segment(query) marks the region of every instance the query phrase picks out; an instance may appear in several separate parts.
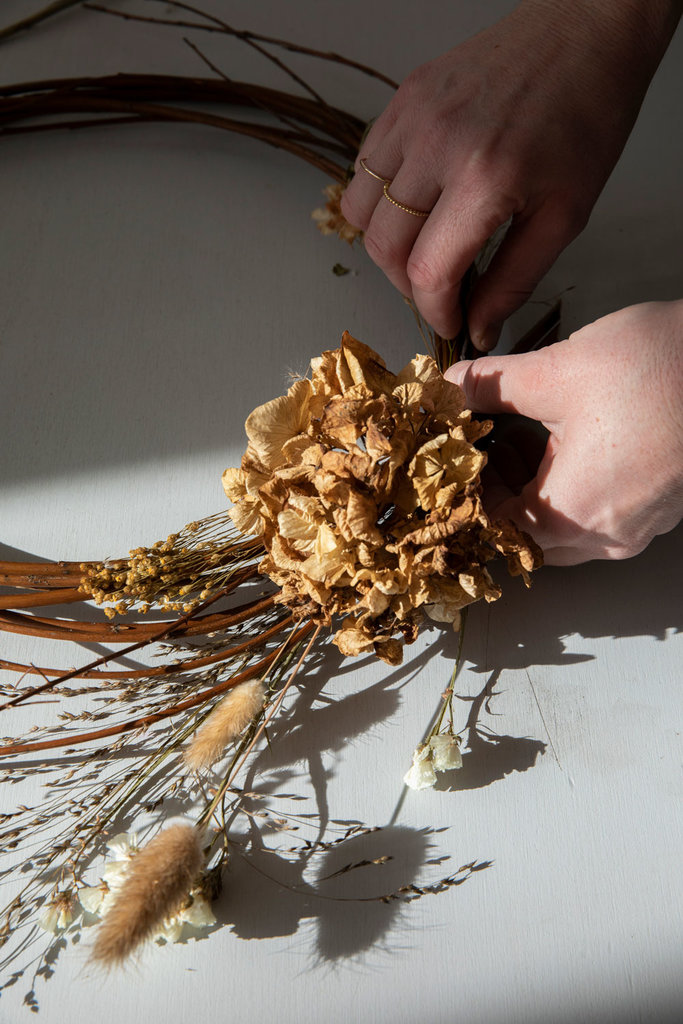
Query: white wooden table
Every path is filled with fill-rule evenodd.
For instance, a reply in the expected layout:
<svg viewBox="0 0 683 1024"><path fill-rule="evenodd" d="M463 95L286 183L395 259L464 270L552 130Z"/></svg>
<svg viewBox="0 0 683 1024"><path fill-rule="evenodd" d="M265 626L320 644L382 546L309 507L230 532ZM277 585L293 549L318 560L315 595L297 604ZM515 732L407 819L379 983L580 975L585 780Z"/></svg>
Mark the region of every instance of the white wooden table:
<svg viewBox="0 0 683 1024"><path fill-rule="evenodd" d="M337 896L375 895L410 881L427 886L469 862L491 862L461 885L409 905L331 900L292 891L303 884L295 869L275 853L254 865L235 859L216 911L223 926L205 939L146 951L139 967L103 978L86 964L87 938L61 955L52 979L37 986L42 1022L229 1020L432 1022L483 1024L674 1021L683 1007L681 977L680 797L681 563L683 532L679 529L630 562L542 570L528 594L513 579L500 603L470 614L459 693L472 698L488 684L497 692L478 719L490 742L471 752L452 785L402 798L401 777L448 678L457 640L432 628L421 637L400 669L327 657L303 685L324 696L294 716L294 730L259 778L287 806L289 793L307 797L306 810L387 827L357 847L358 858L393 855L387 867L351 872ZM348 328L399 368L422 346L408 310L362 251L319 236L309 217L326 182L318 172L264 146L202 127L140 126L0 139L0 551L4 557L91 558L120 554L223 506L220 472L240 458L244 417L256 404L282 392L287 369L298 370ZM683 39L679 32L651 88L635 131L586 231L564 254L537 293L545 302L566 289L564 333L626 303L680 295ZM203 2L235 24L365 60L400 80L412 68L509 11L511 3L328 2ZM178 33L74 10L0 46L0 80L127 71L205 72ZM340 68L296 63L332 102L368 118L383 108L389 92ZM243 48L192 36L229 74L287 87L276 71ZM72 657L46 644L1 635L3 655L21 661ZM21 981L0 1000L0 1020L14 1023L27 1018ZM0 15L6 24L39 6L26 0L5 0ZM331 273L338 261L353 271L342 278Z"/></svg>

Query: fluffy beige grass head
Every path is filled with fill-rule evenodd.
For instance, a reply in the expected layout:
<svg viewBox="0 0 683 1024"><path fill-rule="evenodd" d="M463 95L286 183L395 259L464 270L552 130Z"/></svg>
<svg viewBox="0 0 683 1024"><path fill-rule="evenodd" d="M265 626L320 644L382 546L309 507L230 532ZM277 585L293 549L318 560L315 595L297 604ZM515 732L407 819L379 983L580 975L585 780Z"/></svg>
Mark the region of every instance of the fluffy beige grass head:
<svg viewBox="0 0 683 1024"><path fill-rule="evenodd" d="M265 694L265 684L260 680L250 680L235 687L219 702L197 733L184 755L187 765L194 770L208 767L223 755L228 744L243 732L263 705Z"/></svg>
<svg viewBox="0 0 683 1024"><path fill-rule="evenodd" d="M199 834L192 824L178 823L167 827L133 856L125 880L117 894L113 904L98 928L91 957L94 962L107 967L120 965L143 943L151 938L162 924L181 909L203 864L203 856Z"/></svg>

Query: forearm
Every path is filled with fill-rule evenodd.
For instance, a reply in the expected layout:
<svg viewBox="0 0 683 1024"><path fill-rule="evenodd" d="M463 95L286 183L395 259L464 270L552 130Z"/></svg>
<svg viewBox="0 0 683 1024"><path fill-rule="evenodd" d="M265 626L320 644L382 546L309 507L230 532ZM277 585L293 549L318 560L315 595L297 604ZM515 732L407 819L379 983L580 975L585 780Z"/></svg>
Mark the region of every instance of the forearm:
<svg viewBox="0 0 683 1024"><path fill-rule="evenodd" d="M643 80L645 89L661 61L683 13L683 0L565 0L561 4L555 0L522 0L512 16L519 15L544 24L549 32L569 46L577 46L583 52L588 50L609 61L615 60Z"/></svg>

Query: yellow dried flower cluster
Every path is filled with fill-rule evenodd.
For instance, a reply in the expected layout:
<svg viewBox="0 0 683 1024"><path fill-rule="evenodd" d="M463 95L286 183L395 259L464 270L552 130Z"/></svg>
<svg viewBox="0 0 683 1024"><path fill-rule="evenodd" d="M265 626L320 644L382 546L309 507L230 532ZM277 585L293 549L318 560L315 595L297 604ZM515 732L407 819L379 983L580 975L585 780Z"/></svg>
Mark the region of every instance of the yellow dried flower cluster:
<svg viewBox="0 0 683 1024"><path fill-rule="evenodd" d="M165 611L189 613L224 583L227 569L234 563L234 539L226 534L227 524L224 513L187 524L182 530L148 547L141 546L130 551L128 559L81 564L83 575L79 589L92 597L96 604L110 604L104 611L108 618L128 612L135 606L140 613L147 613L153 604Z"/></svg>
<svg viewBox="0 0 683 1024"><path fill-rule="evenodd" d="M323 235L337 234L342 240L352 244L358 237L362 237L363 232L349 223L344 217L341 211L340 201L345 190L345 185L338 183L332 183L325 187L323 191L327 198L326 206L315 209L310 216L317 222L318 228Z"/></svg>
<svg viewBox="0 0 683 1024"><path fill-rule="evenodd" d="M259 566L281 589L279 599L298 615L331 625L333 616L345 616L333 639L345 656L371 652L394 666L402 661L402 645L415 639L422 613L458 628L460 609L479 599L494 600L501 596L485 565L497 553L505 554L511 575L521 574L528 584L528 572L542 563L541 550L509 521L490 522L480 501L480 472L487 458L473 444L491 429L491 423L474 421L465 406L462 389L444 379L431 356L418 355L396 376L372 349L345 333L340 348L323 354L311 362L311 378L297 380L287 393L253 410L245 424L249 443L240 468L227 469L223 477L225 491L234 504L230 514L240 532L260 537L268 553Z"/></svg>

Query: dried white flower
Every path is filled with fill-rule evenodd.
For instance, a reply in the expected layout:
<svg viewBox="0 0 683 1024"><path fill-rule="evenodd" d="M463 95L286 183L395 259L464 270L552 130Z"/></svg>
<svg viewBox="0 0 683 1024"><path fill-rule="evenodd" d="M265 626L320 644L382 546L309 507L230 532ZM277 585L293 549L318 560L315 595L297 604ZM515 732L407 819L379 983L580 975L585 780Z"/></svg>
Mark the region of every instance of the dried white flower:
<svg viewBox="0 0 683 1024"><path fill-rule="evenodd" d="M449 734L440 734L432 737L429 742L429 746L432 751L432 758L435 771L441 772L462 768L462 757L457 737Z"/></svg>
<svg viewBox="0 0 683 1024"><path fill-rule="evenodd" d="M420 744L413 753L412 764L410 768L406 773L403 780L405 785L412 789L417 790L433 787L436 781L436 776L432 760L432 751L428 745Z"/></svg>
<svg viewBox="0 0 683 1024"><path fill-rule="evenodd" d="M106 865L99 885L84 887L78 891L78 899L83 909L91 915L104 919L115 905L130 876L131 868L135 869L139 852L135 833L121 833L106 843L112 858ZM177 942L181 937L185 924L194 929L209 927L216 922L209 903L198 886L190 890L184 903L178 910L161 921L148 937L166 942Z"/></svg>
<svg viewBox="0 0 683 1024"><path fill-rule="evenodd" d="M216 919L206 898L202 895L193 893L190 905L182 909L175 915L165 921L153 938L171 943L179 941L185 924L194 929L206 928L216 923Z"/></svg>
<svg viewBox="0 0 683 1024"><path fill-rule="evenodd" d="M419 745L413 753L412 764L403 780L406 786L416 790L433 787L437 781L436 773L448 771L462 767L462 759L458 738L447 733L432 736L427 743Z"/></svg>
<svg viewBox="0 0 683 1024"><path fill-rule="evenodd" d="M78 912L78 908L74 906L74 898L70 892L63 892L56 895L44 908L36 923L44 930L55 935L69 927Z"/></svg>

